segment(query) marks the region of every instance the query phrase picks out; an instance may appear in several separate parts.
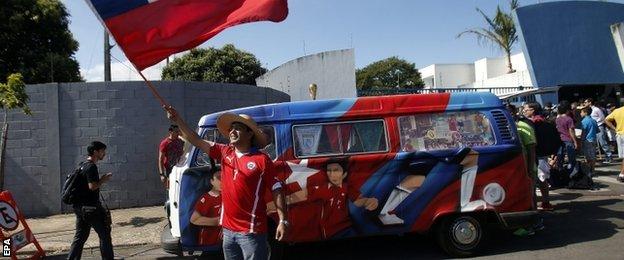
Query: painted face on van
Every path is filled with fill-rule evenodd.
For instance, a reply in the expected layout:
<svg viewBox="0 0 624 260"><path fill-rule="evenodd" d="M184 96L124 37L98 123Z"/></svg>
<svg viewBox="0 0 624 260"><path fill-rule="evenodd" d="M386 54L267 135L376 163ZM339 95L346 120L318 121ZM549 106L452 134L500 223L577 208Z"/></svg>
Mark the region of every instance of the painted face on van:
<svg viewBox="0 0 624 260"><path fill-rule="evenodd" d="M331 163L327 165L326 169L328 178L331 184L337 186L341 186L343 182L347 175L347 172L343 169L341 165L337 163Z"/></svg>

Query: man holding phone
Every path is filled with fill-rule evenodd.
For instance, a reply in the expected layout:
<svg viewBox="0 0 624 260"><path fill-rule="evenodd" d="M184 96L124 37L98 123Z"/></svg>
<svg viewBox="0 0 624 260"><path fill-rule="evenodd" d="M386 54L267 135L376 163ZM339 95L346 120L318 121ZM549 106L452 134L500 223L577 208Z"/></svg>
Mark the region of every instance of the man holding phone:
<svg viewBox="0 0 624 260"><path fill-rule="evenodd" d="M87 148L88 156L86 161L80 163L80 176L76 179L78 188L77 193L77 200L73 205L74 212L76 216L76 232L69 252L68 259L81 259L81 256L84 244L88 239L91 227L95 230L100 239L100 250L102 259L114 259L111 235L111 229L110 216L108 210L103 207L100 198L100 187L110 179L113 174L109 172L100 177L96 164L105 158L106 152L106 145L98 141L93 141Z"/></svg>

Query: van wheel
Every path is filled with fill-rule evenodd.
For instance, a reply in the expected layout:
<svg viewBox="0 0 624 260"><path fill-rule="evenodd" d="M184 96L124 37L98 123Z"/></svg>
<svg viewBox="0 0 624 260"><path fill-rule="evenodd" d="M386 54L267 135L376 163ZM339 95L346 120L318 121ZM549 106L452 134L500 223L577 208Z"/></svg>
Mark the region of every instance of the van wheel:
<svg viewBox="0 0 624 260"><path fill-rule="evenodd" d="M437 241L441 248L448 254L454 257L469 257L475 255L480 248L484 239L484 229L480 222L474 217L467 215L458 215L443 219L441 223L437 226L436 235Z"/></svg>

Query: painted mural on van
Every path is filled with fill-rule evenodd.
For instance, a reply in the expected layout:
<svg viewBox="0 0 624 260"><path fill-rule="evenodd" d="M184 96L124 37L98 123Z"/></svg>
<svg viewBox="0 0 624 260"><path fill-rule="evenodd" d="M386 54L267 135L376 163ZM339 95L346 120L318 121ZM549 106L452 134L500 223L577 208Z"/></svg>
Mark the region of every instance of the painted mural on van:
<svg viewBox="0 0 624 260"><path fill-rule="evenodd" d="M480 245L485 220L492 214L505 225L532 214L533 210L531 180L526 172L525 162L516 134L514 122L497 97L489 93L443 93L420 95L406 95L298 102L264 105L228 111L253 116L271 142L264 150L274 161L277 177L283 183L288 207L289 231L288 242L300 242L339 239L352 237L429 231L437 222L441 232L439 239L446 251L471 252ZM197 214L206 213L216 217L217 199L214 192L218 171L209 157L198 149L193 148L183 165L177 187L179 191L171 200L179 204L176 217L170 218L178 223L181 245L188 249L215 250L220 247L217 228L210 232L196 222ZM202 138L220 143L228 142L217 131L215 126L219 113L203 116L199 123L199 133ZM270 192L266 191L267 214L274 220L278 220ZM458 228L468 231L449 234L448 230ZM212 209L203 211L207 201Z"/></svg>

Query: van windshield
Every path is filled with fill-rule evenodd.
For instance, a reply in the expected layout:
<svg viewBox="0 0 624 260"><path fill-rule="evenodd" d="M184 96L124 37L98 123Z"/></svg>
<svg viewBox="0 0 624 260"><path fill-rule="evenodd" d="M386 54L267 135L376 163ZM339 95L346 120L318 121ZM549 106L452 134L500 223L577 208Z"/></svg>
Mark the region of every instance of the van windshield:
<svg viewBox="0 0 624 260"><path fill-rule="evenodd" d="M269 143L267 146L260 150L268 155L272 160L276 160L277 154L275 140L275 132L273 126L258 126L266 136ZM211 141L216 143L225 144L229 144L229 139L225 137L215 128L209 128L203 133L205 134L201 137L205 140ZM199 151L194 164L196 166L205 166L209 165L210 159L208 155L204 151Z"/></svg>

